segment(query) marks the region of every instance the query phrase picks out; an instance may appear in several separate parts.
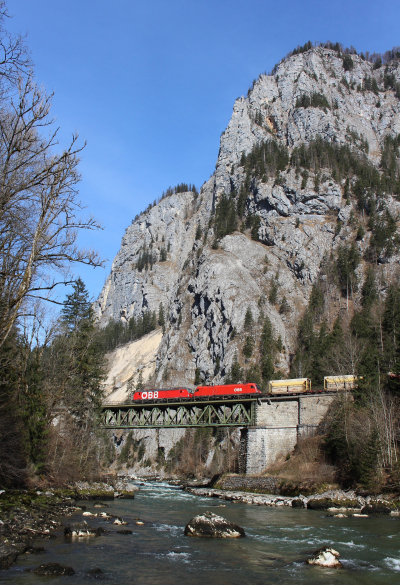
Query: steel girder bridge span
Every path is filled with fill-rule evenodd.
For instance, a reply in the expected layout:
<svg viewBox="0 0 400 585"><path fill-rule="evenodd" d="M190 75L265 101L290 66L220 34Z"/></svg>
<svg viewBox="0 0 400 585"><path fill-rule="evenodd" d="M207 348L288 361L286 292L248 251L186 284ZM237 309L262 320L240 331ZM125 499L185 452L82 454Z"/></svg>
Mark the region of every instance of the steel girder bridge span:
<svg viewBox="0 0 400 585"><path fill-rule="evenodd" d="M256 422L256 399L235 399L225 399L204 401L160 402L136 404L121 404L115 405L111 404L103 406L101 416L101 427L112 429L119 428L123 429L146 428L174 428L197 427L221 427L254 426Z"/></svg>

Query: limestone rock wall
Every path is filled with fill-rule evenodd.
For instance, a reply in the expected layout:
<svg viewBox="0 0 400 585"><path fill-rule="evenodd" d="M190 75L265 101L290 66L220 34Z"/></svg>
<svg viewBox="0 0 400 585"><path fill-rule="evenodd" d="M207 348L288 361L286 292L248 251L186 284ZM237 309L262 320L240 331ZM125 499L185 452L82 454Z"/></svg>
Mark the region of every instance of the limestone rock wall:
<svg viewBox="0 0 400 585"><path fill-rule="evenodd" d="M262 141L277 140L290 150L317 137L361 150L367 140L369 161L378 167L385 136L400 134L400 101L392 90L384 88L384 67L374 70L371 64L353 54L354 68L345 72L342 60L335 51L319 47L284 60L273 75L261 75L247 95L236 100L229 125L222 134L215 172L202 187L198 196L191 192L172 195L162 200L127 227L107 281L94 307L102 324L111 319L126 321L147 311L158 311L161 302L167 316L165 330L156 353L154 371L147 382L158 386L193 385L196 368L207 383L219 383L231 367L236 352L240 357L244 341L243 324L246 310L250 306L255 320L254 335L259 338L261 316L267 314L271 320L276 338L281 337L282 351L276 357L275 366L284 376L288 373L295 342L296 328L307 304L312 286L319 276L323 259L348 240L353 231L351 219L356 207L344 199L344 185L335 181L329 173L322 173L318 191L310 177L305 186L292 168L282 172L279 181L253 179L247 194L246 212L260 217L259 242L252 240L249 233L236 232L223 238L215 250L211 218L222 195L240 191L245 179L241 157ZM331 107L296 107L297 98L314 94L324 95ZM137 263L145 250L154 254L155 262L151 269L138 271ZM376 78L380 94L361 89L366 77ZM386 203L394 217L400 217L400 203L387 195ZM278 283L278 300L272 305L267 299L273 278ZM400 259L395 254L387 263L385 277L389 280ZM356 243L361 254L368 248L370 234ZM400 67L390 65L388 71L400 83ZM357 270L360 286L364 279L365 263L361 263ZM279 309L283 296L289 304L289 312L282 314ZM257 353L247 362L246 367L257 364ZM343 226L339 233L336 228L338 218ZM199 225L201 237L196 240ZM163 249L167 260L162 261Z"/></svg>
<svg viewBox="0 0 400 585"><path fill-rule="evenodd" d="M253 181L246 203L246 210L260 216L259 242L252 241L248 235L237 232L222 239L218 250L212 249L213 234L209 221L220 197L240 188L245 178L240 158L261 141L276 139L291 149L318 136L357 148L363 139L368 141L370 161L378 165L384 137L400 133L400 102L393 91L383 91L377 96L371 91L358 91L367 76L376 78L379 88L383 89L383 68L374 71L371 64L353 55L354 69L344 72L342 59L333 50L314 48L308 52L288 58L279 65L275 75L260 75L249 94L236 100L230 122L221 137L219 153L214 174L203 186L198 197L191 193L181 193L165 198L127 228L107 281L95 305L98 316L103 324L110 318L125 321L146 311L158 311L161 302L167 312L166 330L158 350L154 383L192 385L196 367L207 382L220 381L231 366L235 352L241 351L242 336L231 339L232 330L241 332L246 309L250 307L257 320L261 309L272 321L276 337L281 336L284 350L277 358L276 366L284 373L288 371L290 354L293 350L296 325L306 305L312 284L317 279L322 259L347 238L351 230L349 223L353 207L343 200L343 186L328 176L322 176L319 192L315 191L309 180L305 189L301 187L301 177L296 177L293 169L281 174L281 183ZM291 306L289 315L279 315L278 306L266 302L271 280L274 276L279 280L279 301L284 295ZM295 107L297 98L315 93L324 95L332 108ZM152 252L157 259L151 270L138 271L136 265L144 249ZM400 203L389 198L388 204L393 214L400 214ZM338 216L344 224L339 235L335 229ZM368 237L357 245L362 253L368 244ZM389 73L400 79L399 68L391 67ZM162 247L167 251L167 261L160 262ZM195 239L198 224L201 229L201 239ZM393 257L391 263L395 265L399 258Z"/></svg>

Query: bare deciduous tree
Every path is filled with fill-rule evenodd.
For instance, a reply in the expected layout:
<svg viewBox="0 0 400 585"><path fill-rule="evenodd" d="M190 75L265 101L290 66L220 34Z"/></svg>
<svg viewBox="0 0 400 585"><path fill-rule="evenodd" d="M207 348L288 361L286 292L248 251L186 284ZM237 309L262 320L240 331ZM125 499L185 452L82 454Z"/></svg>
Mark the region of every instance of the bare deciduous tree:
<svg viewBox="0 0 400 585"><path fill-rule="evenodd" d="M16 86L20 76L26 75L29 71L32 65L28 49L25 43L24 37L20 35L12 35L5 29L4 22L9 16L5 1L0 1L0 75L2 88L2 92L8 89L11 89Z"/></svg>
<svg viewBox="0 0 400 585"><path fill-rule="evenodd" d="M47 96L34 82L31 73L18 77L18 91L11 98L5 91L0 62L0 347L4 342L29 297L49 298L49 293L57 284L70 282L70 266L77 262L99 267L101 262L96 251L77 248L77 236L80 229L99 229L99 225L93 217L83 219L79 217L82 207L78 197L77 185L81 179L78 171L79 155L84 146L77 146L77 136L73 135L70 145L60 154L54 154L57 143L57 132L50 117L51 96ZM8 66L16 73L21 73L18 58L15 54L16 63ZM7 84L15 79L8 73ZM44 135L45 130L49 130L49 136Z"/></svg>

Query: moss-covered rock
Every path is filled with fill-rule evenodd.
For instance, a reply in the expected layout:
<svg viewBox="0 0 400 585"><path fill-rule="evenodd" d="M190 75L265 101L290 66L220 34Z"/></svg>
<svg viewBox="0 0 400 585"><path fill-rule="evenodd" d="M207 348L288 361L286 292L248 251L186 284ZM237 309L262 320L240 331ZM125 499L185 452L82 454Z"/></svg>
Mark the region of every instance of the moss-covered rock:
<svg viewBox="0 0 400 585"><path fill-rule="evenodd" d="M53 490L55 498L56 497L63 498L63 499L68 498L70 498L74 500L78 499L78 495L75 489L69 488L62 488L64 489L59 489Z"/></svg>
<svg viewBox="0 0 400 585"><path fill-rule="evenodd" d="M98 482L90 484L86 482L77 482L75 489L78 499L83 500L114 500L114 488L107 484Z"/></svg>
<svg viewBox="0 0 400 585"><path fill-rule="evenodd" d="M390 501L374 500L370 500L369 503L362 508L362 513L370 515L373 514L389 514L393 512L400 512L400 501Z"/></svg>
<svg viewBox="0 0 400 585"><path fill-rule="evenodd" d="M307 504L307 508L313 510L343 509L360 509L361 507L357 500L349 499L342 499L320 498L314 498L309 500Z"/></svg>
<svg viewBox="0 0 400 585"><path fill-rule="evenodd" d="M333 506L331 506L337 508L356 509L361 509L362 506L360 504L357 499L332 499Z"/></svg>
<svg viewBox="0 0 400 585"><path fill-rule="evenodd" d="M320 511L323 510L327 510L334 507L331 500L328 498L320 498L318 499L310 499L307 503L307 509L316 510Z"/></svg>
<svg viewBox="0 0 400 585"><path fill-rule="evenodd" d="M77 499L82 500L114 500L114 492L91 489L86 490L77 490Z"/></svg>
<svg viewBox="0 0 400 585"><path fill-rule="evenodd" d="M21 554L33 554L43 551L42 547L32 546L32 539L37 537L44 538L51 538L55 536L50 531L59 525L58 516L72 514L75 509L75 504L69 497L63 498L52 492L46 492L30 490L5 490L0 495L0 518L1 522L0 547L0 569L8 569Z"/></svg>

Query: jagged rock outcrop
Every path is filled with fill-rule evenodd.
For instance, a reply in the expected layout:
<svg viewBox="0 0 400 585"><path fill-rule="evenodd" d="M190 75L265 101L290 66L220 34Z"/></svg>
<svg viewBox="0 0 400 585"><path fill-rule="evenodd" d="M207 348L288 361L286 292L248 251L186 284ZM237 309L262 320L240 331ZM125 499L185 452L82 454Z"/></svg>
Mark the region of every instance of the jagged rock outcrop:
<svg viewBox="0 0 400 585"><path fill-rule="evenodd" d="M371 234L355 239L354 228L355 201L346 195L345 180L322 168L318 176L301 174L295 164L288 164L282 171L265 176L246 175L243 155L247 156L257 144L273 141L286 148L289 156L297 148L318 138L339 145L346 145L378 169L386 136L396 137L400 132L400 101L395 92L383 82L388 74L400 83L400 68L397 62L378 68L352 54L352 68L345 70L342 56L332 49L318 47L283 60L271 75L261 75L246 96L236 100L230 122L221 136L219 153L214 174L202 187L199 194L190 192L167 196L127 227L107 281L94 307L102 324L111 319L126 321L147 311L158 311L162 302L166 316L165 330L157 350L154 372L150 381L154 386L193 385L196 369L206 383L221 382L238 354L241 358L244 340L243 324L246 311L250 307L254 318L253 336L259 339L263 314L269 316L279 348L273 365L284 374L288 373L295 344L296 326L307 305L312 286L319 277L322 263L352 236L361 255L368 249ZM226 196L236 197L245 188L244 216L258 217L257 242L242 222L235 231L215 242L213 219L219 201ZM384 204L396 220L400 213L400 202L387 193ZM394 253L386 262L389 277L400 259ZM140 269L144 251L153 256L148 268ZM365 263L356 268L360 286L364 280ZM341 301L339 297L332 305L332 316L341 310ZM246 363L247 368L257 364L257 351ZM277 293L273 298L270 293L272 285ZM287 305L281 310L284 297Z"/></svg>
<svg viewBox="0 0 400 585"><path fill-rule="evenodd" d="M291 149L318 137L357 148L368 142L370 162L379 163L384 137L400 133L400 101L391 90L380 92L360 91L366 77L376 78L379 89L383 89L383 67L375 71L370 63L353 54L354 69L345 72L342 58L332 49L315 48L285 60L277 67L275 75L260 75L247 97L236 99L231 120L222 135L215 173L197 195L193 193L178 193L165 198L128 227L106 283L95 306L99 318L104 322L110 318L125 321L146 311L158 311L161 302L167 311L166 331L158 350L155 383L191 385L196 367L207 381L219 381L228 370L241 343L241 338L231 339L232 330L241 331L246 309L250 307L256 320L261 310L270 316L276 336L281 336L283 349L275 365L284 372L288 371L290 354L293 350L295 328L307 302L311 286L318 276L322 259L341 242L346 240L353 204L347 205L343 197L343 186L326 173L317 191L291 168L281 173L279 184L272 178L266 181L256 178L251 183L246 202L247 212L260 216L259 242L253 241L247 233L234 233L222 239L218 250L212 249L213 231L208 221L220 197L233 191L239 192L245 174L240 162L243 153L248 154L255 145L274 138ZM280 314L277 305L263 304L274 276L278 274L278 288L289 302L290 314ZM295 107L299 97L314 94L323 95L331 107ZM145 249L152 252L156 260L151 270L137 270L138 259ZM400 212L399 202L389 198L392 213ZM394 65L389 71L399 82L400 72ZM335 227L338 217L344 226L339 235ZM363 253L368 242L359 242L359 250ZM196 229L200 225L202 237L196 241ZM167 254L167 261L160 261L163 248ZM214 365L219 358L219 371ZM270 263L264 264L267 253Z"/></svg>

